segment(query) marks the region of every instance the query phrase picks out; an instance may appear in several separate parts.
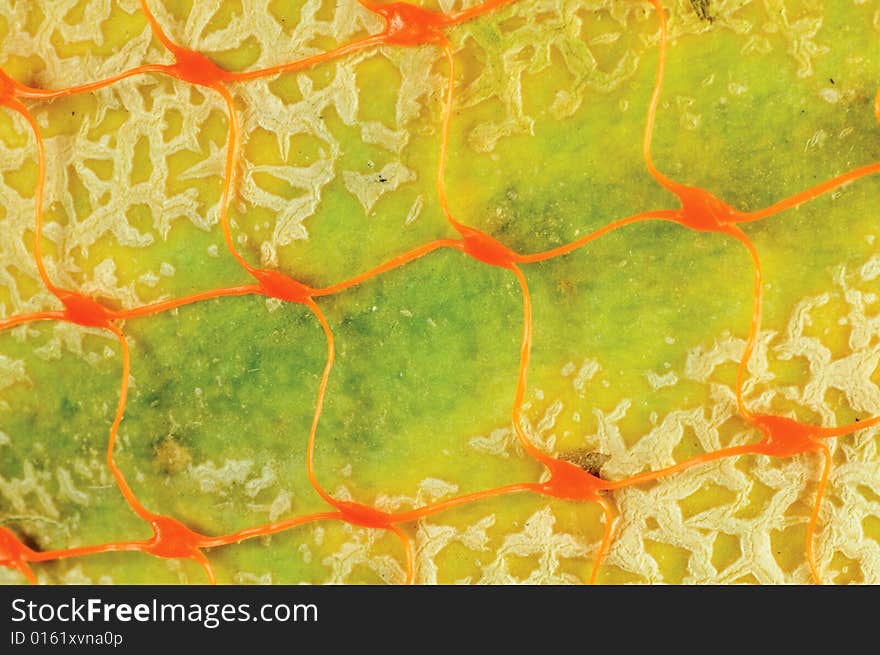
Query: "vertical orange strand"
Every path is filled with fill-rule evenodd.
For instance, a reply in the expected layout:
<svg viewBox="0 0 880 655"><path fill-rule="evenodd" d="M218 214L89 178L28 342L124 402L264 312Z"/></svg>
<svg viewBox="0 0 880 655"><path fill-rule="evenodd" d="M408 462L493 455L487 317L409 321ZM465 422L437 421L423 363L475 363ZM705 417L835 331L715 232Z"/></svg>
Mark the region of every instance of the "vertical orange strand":
<svg viewBox="0 0 880 655"><path fill-rule="evenodd" d="M445 179L454 93L454 80L455 70L453 54L448 40L444 40L441 45L448 64L448 78L441 115L441 129L439 153L435 184L439 203L448 221L457 229L461 226L452 215L447 198L445 186Z"/></svg>
<svg viewBox="0 0 880 655"><path fill-rule="evenodd" d="M17 570L26 578L27 582L31 585L38 585L38 580L36 576L31 568L26 562L22 561L18 561L12 567Z"/></svg>
<svg viewBox="0 0 880 655"><path fill-rule="evenodd" d="M604 519L604 527L603 536L596 554L594 558L594 563L589 582L590 585L595 585L597 581L598 575L601 565L610 549L610 545L612 536L614 519L615 519L613 508L605 499L596 494L595 501L603 511Z"/></svg>
<svg viewBox="0 0 880 655"><path fill-rule="evenodd" d="M532 310L530 292L524 275L518 267L514 265L510 268L514 273L519 283L523 299L523 329L520 350L519 367L512 413L513 426L519 442L526 453L539 462L544 463L551 459L530 442L521 425L521 410L524 399L528 372L532 339Z"/></svg>
<svg viewBox="0 0 880 655"><path fill-rule="evenodd" d="M732 224L729 228L729 233L746 247L752 260L754 273L752 313L749 331L743 356L738 366L735 389L738 411L747 420L754 415L746 408L743 397L743 387L748 363L753 353L759 335L762 318L763 298L763 282L762 269L757 251L753 243L739 227Z"/></svg>
<svg viewBox="0 0 880 655"><path fill-rule="evenodd" d="M12 105L27 121L34 135L37 160L37 180L34 199L35 232L34 239L34 258L38 273L43 284L49 291L56 295L56 288L52 283L44 266L41 247L43 212L43 201L46 172L46 166L44 145L39 126L34 116L22 105L14 100Z"/></svg>
<svg viewBox="0 0 880 655"><path fill-rule="evenodd" d="M203 552L196 550L192 554L191 559L199 564L203 569L210 585L216 585L217 583L215 571L207 556Z"/></svg>
<svg viewBox="0 0 880 655"><path fill-rule="evenodd" d="M117 337L121 347L123 362L122 378L120 386L120 393L116 413L110 430L107 451L107 462L113 476L124 498L133 511L145 521L151 522L153 515L147 511L136 497L114 460L113 455L119 428L123 419L127 398L130 373L130 354L128 345L124 335L116 326L109 328Z"/></svg>
<svg viewBox="0 0 880 655"><path fill-rule="evenodd" d="M222 84L218 84L214 87L223 98L227 106L229 121L227 152L225 167L225 174L219 211L219 219L225 243L229 251L242 267L249 272L253 272L254 268L245 260L234 245L228 214L230 199L234 182L235 164L237 157L238 139L240 134L238 121L233 99L227 87Z"/></svg>
<svg viewBox="0 0 880 655"><path fill-rule="evenodd" d="M878 91L875 97L874 104L874 114L879 124L880 122L880 88L878 88Z"/></svg>
<svg viewBox="0 0 880 655"><path fill-rule="evenodd" d="M809 566L814 582L819 585L823 584L816 564L813 543L815 533L817 524L821 501L828 481L831 465L831 456L829 448L825 444L821 444L821 450L824 460L823 471L820 480L815 501L808 526L806 540L806 552Z"/></svg>
<svg viewBox="0 0 880 655"><path fill-rule="evenodd" d="M166 34L156 18L149 8L146 0L140 0L141 9L147 20L154 36L174 55L179 48Z"/></svg>
<svg viewBox="0 0 880 655"><path fill-rule="evenodd" d="M663 174L654 166L650 152L658 107L664 81L667 49L667 19L665 13L658 0L647 0L654 8L658 16L660 31L660 39L658 49L658 62L655 83L649 103L643 140L643 155L648 171L654 179L664 187L671 191L679 186Z"/></svg>
<svg viewBox="0 0 880 655"><path fill-rule="evenodd" d="M404 583L406 585L410 585L414 584L415 573L414 554L411 541L404 531L398 525L391 525L389 529L397 535L404 549L406 572Z"/></svg>
<svg viewBox="0 0 880 655"><path fill-rule="evenodd" d="M316 435L330 374L335 359L335 343L332 331L323 313L315 302L310 299L307 304L319 321L325 334L327 345L327 359L319 386L315 409L308 437L307 454L307 473L312 486L319 495L327 502L335 507L338 503L319 483L314 471L314 452Z"/></svg>

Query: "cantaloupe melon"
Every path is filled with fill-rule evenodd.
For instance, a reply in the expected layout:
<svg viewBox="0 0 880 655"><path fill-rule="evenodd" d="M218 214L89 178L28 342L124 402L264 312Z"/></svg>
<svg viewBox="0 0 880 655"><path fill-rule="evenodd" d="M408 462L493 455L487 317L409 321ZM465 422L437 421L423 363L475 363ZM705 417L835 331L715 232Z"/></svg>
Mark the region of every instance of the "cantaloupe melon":
<svg viewBox="0 0 880 655"><path fill-rule="evenodd" d="M695 231L666 220L624 226L564 256L520 266L531 291L533 336L522 413L523 432L539 450L615 481L705 453L762 438L737 412L736 379L753 316L753 264L748 251L730 235ZM521 254L552 250L628 215L681 206L647 171L642 143L661 51L658 13L645 0L518 0L446 30L456 64L444 187L452 216ZM509 484L541 482L546 470L520 448L512 423L523 336L523 294L514 274L453 249L442 249L316 301L335 337L335 358L315 439L314 475L332 497L394 513ZM436 184L449 67L441 47L430 43L416 47L388 43L273 77L228 83L241 131L229 215L234 245L251 266L278 271L314 288L333 286L432 240L459 237L441 210ZM310 484L305 456L328 346L319 321L306 305L252 295L208 300L119 324L131 354L128 397L113 456L142 506L204 535L220 535L333 509ZM758 210L848 171L880 161L880 7L860 0L662 0L669 38L650 154L657 168L676 182L705 189L741 212ZM227 248L219 222L230 118L219 93L160 74L144 74L93 91L51 100L19 98L39 127L46 155L41 258L53 283L118 309L254 282ZM794 417L805 424L835 426L880 416L880 176L867 174L794 208L743 226L763 265L763 321L744 376L743 399L751 411ZM105 329L42 320L0 331L0 528L33 552L151 539L151 527L125 501L104 457L119 396L123 362L118 339ZM809 583L807 531L824 462L820 452L785 457L733 456L601 495L614 511L610 547L595 575L599 583ZM412 546L415 583L577 583L591 580L607 520L600 506L525 492L472 501L398 527ZM107 78L143 64L173 62L136 0L0 2L0 69L23 85L55 90ZM170 40L233 72L255 70L316 55L382 30L383 21L355 0L150 0L148 5ZM408 571L400 534L324 519L204 551L220 583L401 583ZM828 583L880 583L880 431L874 427L827 440L832 466L811 544L819 578ZM60 310L35 266L35 195L39 179L34 136L21 112L0 110L0 316ZM203 583L206 574L196 560L126 550L28 563L41 583ZM9 547L0 583L27 582ZM473 3L444 0L423 7L450 13Z"/></svg>

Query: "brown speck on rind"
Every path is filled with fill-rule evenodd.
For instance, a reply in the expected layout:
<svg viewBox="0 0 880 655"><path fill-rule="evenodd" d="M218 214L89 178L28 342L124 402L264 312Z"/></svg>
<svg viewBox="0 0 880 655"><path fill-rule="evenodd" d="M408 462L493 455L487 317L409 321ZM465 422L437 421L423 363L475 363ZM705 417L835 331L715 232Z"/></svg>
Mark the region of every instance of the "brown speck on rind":
<svg viewBox="0 0 880 655"><path fill-rule="evenodd" d="M192 457L188 449L176 439L172 437L166 437L159 442L155 447L155 453L156 463L162 473L172 475L180 472L185 469L191 463Z"/></svg>
<svg viewBox="0 0 880 655"><path fill-rule="evenodd" d="M567 295L571 293L575 288L574 284L571 279L566 278L562 278L557 282L556 287L557 291L562 295Z"/></svg>
<svg viewBox="0 0 880 655"><path fill-rule="evenodd" d="M39 552L41 548L39 541L36 536L31 533L30 531L19 528L17 536L20 542L26 547Z"/></svg>
<svg viewBox="0 0 880 655"><path fill-rule="evenodd" d="M690 4L700 20L712 23L716 19L709 13L710 0L690 0Z"/></svg>
<svg viewBox="0 0 880 655"><path fill-rule="evenodd" d="M585 448L567 452L559 455L560 459L574 464L582 469L586 472L598 478L602 478L601 469L610 458L610 455Z"/></svg>

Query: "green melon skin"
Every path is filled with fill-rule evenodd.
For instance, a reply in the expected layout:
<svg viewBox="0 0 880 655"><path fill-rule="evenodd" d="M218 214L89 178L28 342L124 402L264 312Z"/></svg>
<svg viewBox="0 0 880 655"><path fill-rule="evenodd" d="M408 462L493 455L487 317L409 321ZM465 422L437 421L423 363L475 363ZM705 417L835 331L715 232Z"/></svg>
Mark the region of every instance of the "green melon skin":
<svg viewBox="0 0 880 655"><path fill-rule="evenodd" d="M631 213L679 206L647 173L640 146L657 64L657 20L649 4L636 2L522 2L449 31L456 54L456 98L448 158L447 191L454 216L523 253L552 249ZM444 481L449 496L542 477L542 468L511 447L499 454L474 447L474 440L510 427L523 321L522 295L512 274L445 249L318 302L335 334L337 350L317 437L316 473L324 488L371 505L397 496L429 502L430 480ZM131 389L115 457L143 505L208 535L328 509L308 483L304 455L327 345L318 321L304 306L244 297L213 300L123 324L132 355ZM741 2L664 2L672 32L652 151L656 166L678 182L701 186L740 210L758 209L849 169L880 160L880 128L871 108L880 80L879 19L872 2ZM730 337L746 338L751 315L752 267L747 251L733 239L654 221L619 230L570 255L523 268L533 296L534 338L524 413L533 427L549 414L555 453L612 448L602 420L627 403L616 425L620 452L632 450L671 412L715 407L719 388L732 389L737 365L729 360L703 381L686 376L689 357ZM0 334L0 523L40 550L150 537L150 528L127 507L103 458L118 396L121 361L118 343L102 332L43 322ZM431 88L399 154L365 141L357 123L378 120L393 128L406 54L388 46L365 57L282 76L266 87L284 102L298 102L302 78L321 90L346 69L355 73L359 101L355 126L328 110L321 125L342 144L318 205L304 223L308 235L278 248L277 268L315 287L346 279L433 238L456 237L439 209L434 187L445 62L439 49L423 65ZM749 457L712 468L739 478L736 489L715 473L664 482L608 497L620 511L615 542L598 578L601 583L810 582L803 544L821 463L816 458L777 463ZM745 229L760 253L765 282L764 329L769 331L770 378L756 381L748 397L813 423L864 419L880 380L876 367L865 373L867 396L854 396L845 379L821 396L831 418L802 401L819 363L776 351L804 299L828 296L803 328L838 361L858 350L877 366L879 276L867 268L878 253L880 178L873 176ZM417 546L419 583L586 581L602 531L602 511L593 506L522 495L480 501L404 528ZM207 552L221 583L400 583L404 556L395 535L325 521ZM148 208L127 216L153 243L135 249L106 231L88 249L67 255L82 280L93 279L100 262L113 258L119 287L132 283L145 301L250 281L226 250L217 223L204 230L181 218L163 236ZM880 583L880 461L876 430L834 443L835 471L819 521L820 568L827 582ZM42 583L203 583L199 565L129 551L33 565ZM218 201L227 121L218 102L189 150L166 154L169 170L160 195L192 190L206 214ZM146 29L144 17L123 2L101 26L103 40L65 45L35 58L21 57L11 39L16 27L0 20L0 65L21 79L40 78L47 59L89 55L94 68ZM141 118L124 112L102 124L101 94L29 104L53 147L76 142L81 130L115 139ZM3 166L0 222L31 208L37 167L25 122L0 111L0 142L25 153L19 166ZM245 132L239 166L306 165L321 158L319 143L303 135L286 159L270 130ZM68 190L78 213L70 217L53 197L46 201L47 257L56 258L61 236L101 208L75 174ZM415 176L365 209L346 185L342 171L369 173L400 160ZM254 264L279 213L243 202L239 193L231 205L235 232L249 237L240 250ZM503 100L512 78L503 67L519 60L523 122L488 150L480 148L481 127L512 112ZM15 288L49 306L33 270L7 267L0 279L0 305L13 314ZM256 39L210 55L229 69L253 68L265 56ZM192 3L167 1L157 12L179 39ZM305 4L269 3L276 21L303 21ZM769 532L765 555L748 554L755 515ZM242 18L241 3L228 2L204 34ZM267 175L259 184L292 203L300 192ZM688 432L673 453L678 461L704 449ZM182 124L172 113L147 118L172 137ZM262 111L238 85L233 88L241 115ZM136 91L177 82L142 78L119 84ZM599 373L579 385L573 381L586 360L597 362ZM720 430L725 444L747 428L734 417ZM640 495L664 489L672 499L651 509ZM150 288L137 281L165 263L173 267ZM676 384L656 387L648 373L676 372ZM868 340L854 346L859 301ZM23 583L22 575L0 568L0 583ZM842 515L855 502L861 511L854 527ZM567 116L559 107L580 93L583 99ZM406 218L420 195L423 209L411 223ZM134 176L149 159L132 152ZM550 512L552 532L541 533L538 524ZM37 27L63 18L33 15ZM194 90L192 104L217 100ZM144 59L163 53L155 42ZM862 294L858 303L840 281ZM311 42L331 48L332 37Z"/></svg>

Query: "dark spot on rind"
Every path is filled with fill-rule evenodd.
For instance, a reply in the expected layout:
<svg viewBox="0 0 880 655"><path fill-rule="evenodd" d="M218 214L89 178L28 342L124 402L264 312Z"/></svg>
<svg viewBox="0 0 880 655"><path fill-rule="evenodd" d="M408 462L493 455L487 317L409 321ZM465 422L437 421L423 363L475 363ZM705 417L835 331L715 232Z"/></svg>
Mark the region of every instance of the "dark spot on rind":
<svg viewBox="0 0 880 655"><path fill-rule="evenodd" d="M558 280L556 284L556 289L560 296L569 296L576 288L576 284L570 278L564 277Z"/></svg>
<svg viewBox="0 0 880 655"><path fill-rule="evenodd" d="M59 409L60 413L65 419L69 419L81 411L79 403L65 396L61 401Z"/></svg>
<svg viewBox="0 0 880 655"><path fill-rule="evenodd" d="M35 536L29 531L19 526L18 531L14 531L19 541L26 547L35 551L41 551L41 546L36 536Z"/></svg>
<svg viewBox="0 0 880 655"><path fill-rule="evenodd" d="M192 461L192 457L188 449L179 440L172 437L167 437L159 441L155 446L155 461L160 471L164 474L169 475L173 475L185 470Z"/></svg>
<svg viewBox="0 0 880 655"><path fill-rule="evenodd" d="M602 479L601 469L610 458L610 455L585 448L567 452L559 455L559 458L575 465L579 467L589 474Z"/></svg>
<svg viewBox="0 0 880 655"><path fill-rule="evenodd" d="M710 14L709 9L711 0L690 0L690 4L700 20L711 23L716 19Z"/></svg>

